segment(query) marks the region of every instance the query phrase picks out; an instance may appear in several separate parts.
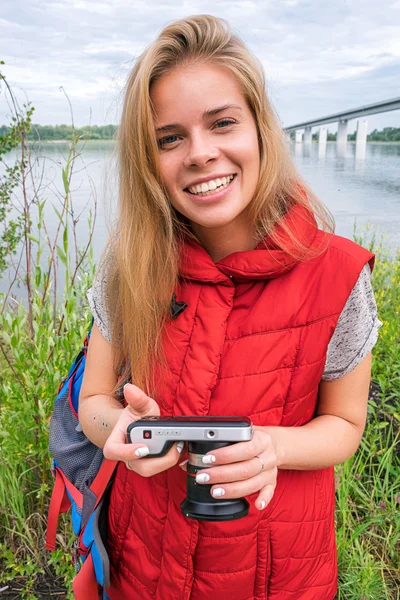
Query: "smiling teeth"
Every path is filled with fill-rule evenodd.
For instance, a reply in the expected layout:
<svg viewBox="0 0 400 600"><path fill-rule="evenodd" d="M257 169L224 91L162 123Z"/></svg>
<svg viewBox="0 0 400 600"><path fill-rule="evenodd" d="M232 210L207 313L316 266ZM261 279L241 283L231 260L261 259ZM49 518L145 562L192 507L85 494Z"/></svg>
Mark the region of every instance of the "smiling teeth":
<svg viewBox="0 0 400 600"><path fill-rule="evenodd" d="M226 187L233 179L235 175L231 175L227 177L218 178L214 180L191 187L188 188L192 194L204 194L208 192L216 190L217 188L222 189Z"/></svg>

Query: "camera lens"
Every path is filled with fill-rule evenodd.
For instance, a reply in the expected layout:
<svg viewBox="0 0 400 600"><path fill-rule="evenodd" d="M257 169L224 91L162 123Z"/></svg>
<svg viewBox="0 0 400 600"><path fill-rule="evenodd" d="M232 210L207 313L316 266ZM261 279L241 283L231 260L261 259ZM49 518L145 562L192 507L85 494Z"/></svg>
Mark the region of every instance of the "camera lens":
<svg viewBox="0 0 400 600"><path fill-rule="evenodd" d="M198 442L189 440L188 444L189 460L187 466L187 495L185 500L181 504L181 508L182 512L186 517L198 520L213 521L225 521L238 519L247 515L249 511L249 504L245 498L226 500L213 498L210 492L211 488L211 484L197 484L195 478L198 471L206 469L213 469L212 465L205 465L202 461L203 456L209 451L224 447L231 445L232 442L204 441ZM215 434L215 430L208 430L206 436L212 439Z"/></svg>
<svg viewBox="0 0 400 600"><path fill-rule="evenodd" d="M211 430L207 432L207 437L210 438L214 438L215 434L215 432Z"/></svg>

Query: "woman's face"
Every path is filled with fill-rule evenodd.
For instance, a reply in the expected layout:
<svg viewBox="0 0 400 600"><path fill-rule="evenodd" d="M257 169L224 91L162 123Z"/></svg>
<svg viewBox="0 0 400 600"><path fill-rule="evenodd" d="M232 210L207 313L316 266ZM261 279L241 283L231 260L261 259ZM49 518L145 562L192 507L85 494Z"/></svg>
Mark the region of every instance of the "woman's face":
<svg viewBox="0 0 400 600"><path fill-rule="evenodd" d="M254 195L258 181L260 164L257 128L254 119L236 79L228 69L201 63L177 68L154 83L151 90L151 97L154 107L155 123L160 155L161 175L174 208L189 219L199 239L228 232L230 237L236 235L242 238L250 230L246 217L246 210Z"/></svg>

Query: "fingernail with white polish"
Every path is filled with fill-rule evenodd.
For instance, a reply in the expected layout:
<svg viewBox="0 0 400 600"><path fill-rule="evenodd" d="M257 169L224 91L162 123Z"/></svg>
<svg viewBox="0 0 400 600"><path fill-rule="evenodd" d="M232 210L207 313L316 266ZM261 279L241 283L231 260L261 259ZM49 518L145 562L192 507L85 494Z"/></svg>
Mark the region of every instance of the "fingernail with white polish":
<svg viewBox="0 0 400 600"><path fill-rule="evenodd" d="M201 473L203 474L197 474L195 479L197 483L204 483L210 480L210 476L206 473Z"/></svg>
<svg viewBox="0 0 400 600"><path fill-rule="evenodd" d="M182 467L188 462L188 459L186 459L180 463L179 464L179 465L177 466Z"/></svg>
<svg viewBox="0 0 400 600"><path fill-rule="evenodd" d="M212 493L213 496L216 497L223 497L221 496L225 495L225 490L222 488L215 488Z"/></svg>
<svg viewBox="0 0 400 600"><path fill-rule="evenodd" d="M262 499L260 506L260 510L263 510L266 506L266 502L263 500Z"/></svg>
<svg viewBox="0 0 400 600"><path fill-rule="evenodd" d="M210 464L216 462L216 459L214 455L206 455L202 457L202 460L203 464Z"/></svg>
<svg viewBox="0 0 400 600"><path fill-rule="evenodd" d="M141 447L137 449L136 448L135 455L140 458L145 456L149 454L150 451L148 447Z"/></svg>
<svg viewBox="0 0 400 600"><path fill-rule="evenodd" d="M181 453L184 447L184 443L185 442L182 441L178 442L176 448L179 453Z"/></svg>

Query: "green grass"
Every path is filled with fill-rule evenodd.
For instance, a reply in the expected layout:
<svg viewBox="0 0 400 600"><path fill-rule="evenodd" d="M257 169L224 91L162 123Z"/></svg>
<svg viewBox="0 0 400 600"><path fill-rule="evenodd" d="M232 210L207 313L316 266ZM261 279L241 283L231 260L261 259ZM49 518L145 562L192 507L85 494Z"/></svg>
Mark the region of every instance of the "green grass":
<svg viewBox="0 0 400 600"><path fill-rule="evenodd" d="M34 332L29 333L27 310L20 304L17 311L6 309L0 317L0 452L2 459L0 463L0 588L10 582L21 583L20 597L32 600L37 597L33 592L42 582L57 579L69 586L73 573L69 549L73 538L70 528L69 517L62 519L58 544L61 549L53 556L43 549L50 493L53 485L48 448L48 431L49 419L61 376L65 375L85 336L91 316L84 302L84 292L89 284L89 276L80 280L74 291L69 292L62 310L55 315L49 298L35 294L33 301Z"/></svg>
<svg viewBox="0 0 400 600"><path fill-rule="evenodd" d="M372 385L369 399L368 420L360 447L354 456L336 470L337 490L337 507L336 512L340 586L338 596L339 600L376 600L385 599L398 600L400 595L400 315L400 250L394 257L377 247L376 265L372 280L378 307L378 315L383 324L381 328L378 341L373 353ZM361 244L365 240L357 239Z"/></svg>

